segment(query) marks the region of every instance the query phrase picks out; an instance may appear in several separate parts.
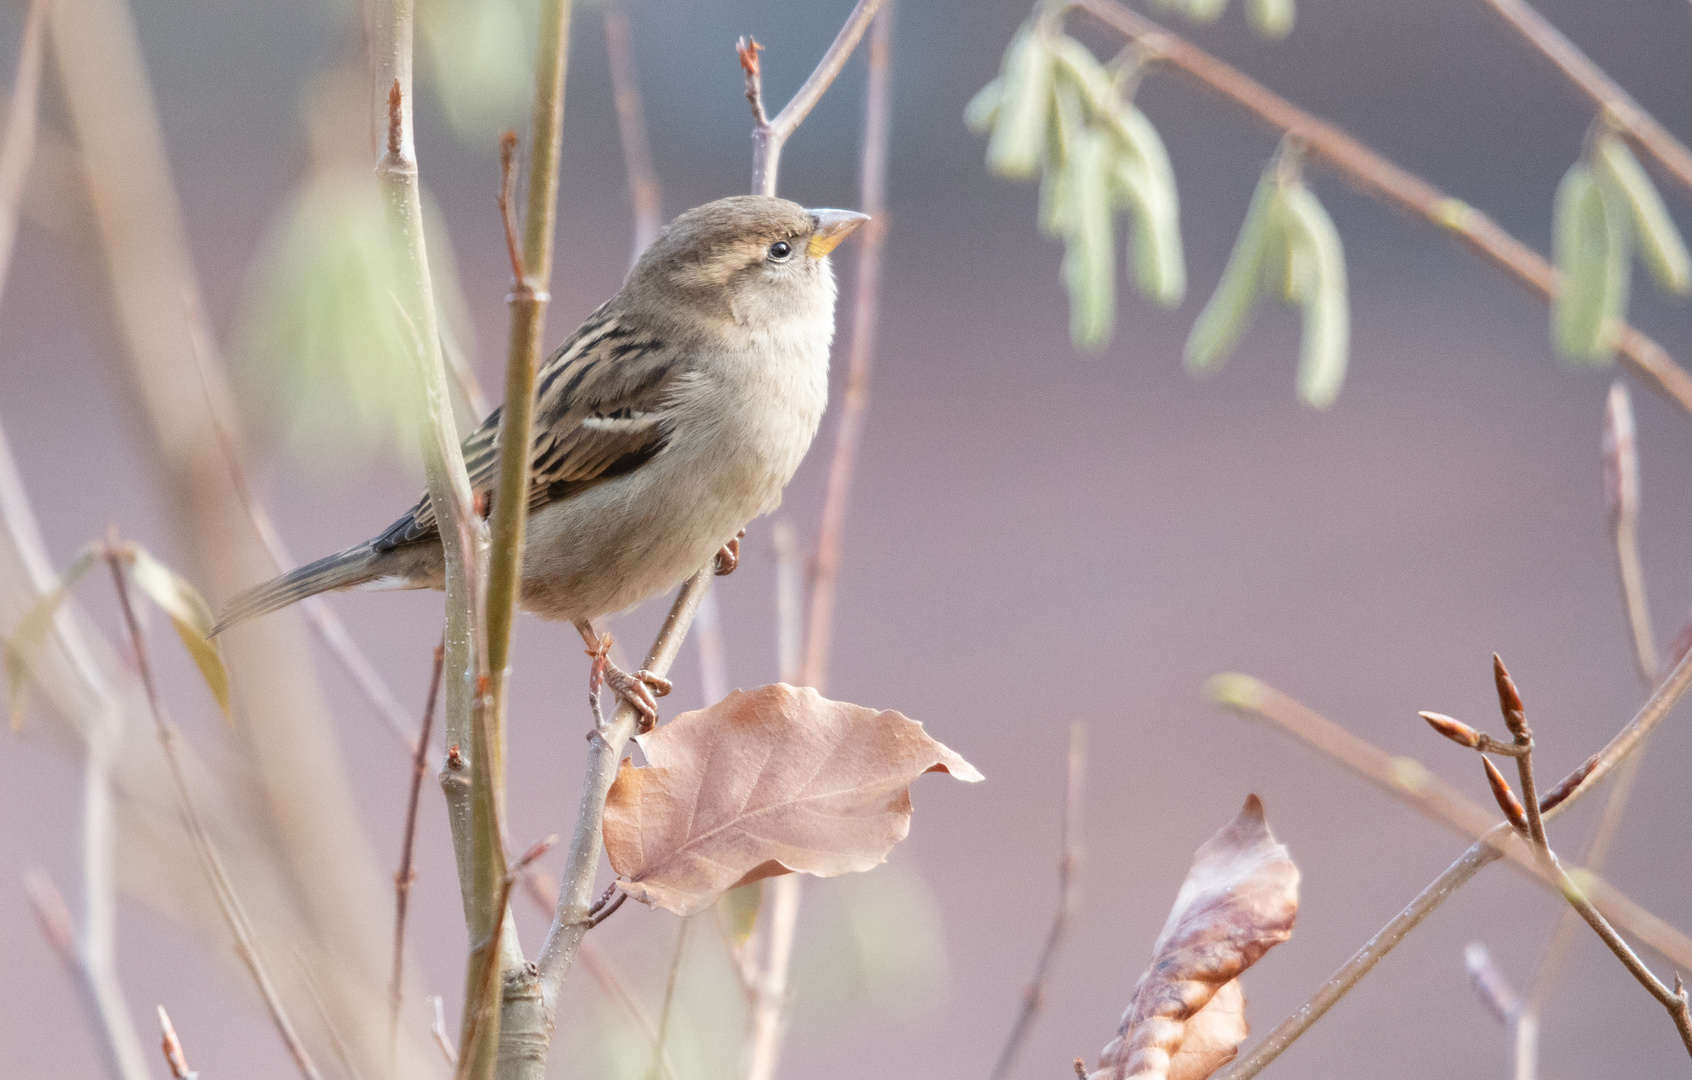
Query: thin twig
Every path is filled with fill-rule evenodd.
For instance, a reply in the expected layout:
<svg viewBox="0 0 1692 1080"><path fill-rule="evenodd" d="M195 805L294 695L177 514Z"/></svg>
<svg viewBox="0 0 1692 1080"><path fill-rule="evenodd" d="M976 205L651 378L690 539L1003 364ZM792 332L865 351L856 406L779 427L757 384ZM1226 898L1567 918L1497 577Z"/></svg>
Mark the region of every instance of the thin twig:
<svg viewBox="0 0 1692 1080"><path fill-rule="evenodd" d="M793 945L802 891L800 874L789 873L766 880L758 922L762 928L762 942L748 995L750 1006L743 1052L746 1080L774 1080L780 1057Z"/></svg>
<svg viewBox="0 0 1692 1080"><path fill-rule="evenodd" d="M353 1054L340 1031L340 1026L322 994L302 949L296 945L294 952L294 959L303 985L336 1056L349 1080L361 1080L361 1073L355 1063Z"/></svg>
<svg viewBox="0 0 1692 1080"><path fill-rule="evenodd" d="M776 631L778 676L782 681L798 684L802 679L804 636L803 616L804 608L804 568L798 545L797 531L789 520L782 519L773 523L772 536L776 557Z"/></svg>
<svg viewBox="0 0 1692 1080"><path fill-rule="evenodd" d="M689 930L693 921L691 917L685 917L678 920L678 929L656 1031L653 1043L652 1061L648 1074L649 1080L660 1080L665 1070L665 1048L682 961Z"/></svg>
<svg viewBox="0 0 1692 1080"><path fill-rule="evenodd" d="M1621 132L1658 162L1684 186L1692 191L1692 153L1669 133L1606 73L1538 12L1523 0L1485 0L1486 4L1509 23L1521 36L1555 64L1576 87L1590 99Z"/></svg>
<svg viewBox="0 0 1692 1080"><path fill-rule="evenodd" d="M752 193L775 196L781 153L786 141L799 126L837 76L884 0L859 0L822 59L790 101L775 117L766 119L761 92L761 78L756 52L762 48L756 42L743 40L737 47L747 84L747 95L754 119L753 144Z"/></svg>
<svg viewBox="0 0 1692 1080"><path fill-rule="evenodd" d="M1523 791L1527 817L1527 831L1546 867L1555 877L1565 898L1634 977L1668 1012L1688 1052L1692 1056L1692 1003L1677 974L1673 991L1663 984L1594 906L1583 891L1566 873L1549 845L1540 808L1532 795L1535 785L1531 756L1532 736L1524 727L1517 741L1530 751L1517 758L1519 778Z"/></svg>
<svg viewBox="0 0 1692 1080"><path fill-rule="evenodd" d="M25 21L6 123L4 142L0 146L0 295L3 295L18 225L19 210L25 186L34 160L40 80L49 0L32 0Z"/></svg>
<svg viewBox="0 0 1692 1080"><path fill-rule="evenodd" d="M461 1033L455 1080L467 1080L479 1055L478 1039L490 1037L486 1025L498 1023L502 1016L499 1006L502 956L501 937L510 931L513 921L509 916L509 903L511 892L533 863L543 856L558 840L554 834L534 844L508 866L501 881L491 922L493 938L484 949L472 952L472 959L479 962L479 970L467 998L467 1012Z"/></svg>
<svg viewBox="0 0 1692 1080"><path fill-rule="evenodd" d="M1392 756L1267 684L1242 676L1227 676L1212 684L1227 687L1222 703L1248 717L1265 719L1469 841L1491 836L1514 867L1554 889L1528 846L1508 832L1495 831L1497 817L1410 756ZM1583 876L1600 907L1612 920L1674 962L1692 967L1692 939L1645 909L1592 872ZM1547 802L1559 792L1547 793Z"/></svg>
<svg viewBox="0 0 1692 1080"><path fill-rule="evenodd" d="M651 244L663 226L662 192L653 164L648 133L639 85L638 70L633 54L627 17L619 7L607 6L604 16L607 56L633 219L632 262Z"/></svg>
<svg viewBox="0 0 1692 1080"><path fill-rule="evenodd" d="M1004 1080L1009 1076L1035 1019L1045 1003L1047 989L1059 951L1066 937L1079 901L1078 889L1079 867L1083 845L1082 828L1084 809L1085 749L1085 724L1076 721L1071 727L1064 810L1061 828L1058 882L1058 905L1036 964L1033 976L1025 992L1022 1006L996 1064L990 1074L991 1080Z"/></svg>
<svg viewBox="0 0 1692 1080"><path fill-rule="evenodd" d="M1502 856L1504 837L1514 832L1508 823L1501 822L1493 827L1342 966L1310 999L1264 1038L1251 1052L1217 1076L1217 1080L1251 1080L1315 1023L1413 929L1482 868ZM1558 803L1544 812L1545 818L1561 813L1603 780L1664 719L1692 684L1692 664L1684 658L1634 717L1591 760L1553 789L1553 793L1568 792Z"/></svg>
<svg viewBox="0 0 1692 1080"><path fill-rule="evenodd" d="M164 714L145 647L144 636L132 604L124 567L124 555L114 534L108 542L106 556L134 654L138 672L154 720L159 742L169 765L181 813L199 859L234 938L236 949L255 981L273 1023L299 1069L308 1080L321 1080L321 1076L288 1016L257 947L252 927L196 808L176 746L177 733Z"/></svg>
<svg viewBox="0 0 1692 1080"><path fill-rule="evenodd" d="M1537 1015L1513 989L1484 946L1476 941L1465 948L1465 966L1476 994L1494 1015L1510 1031L1513 1053L1512 1080L1535 1080L1537 1069Z"/></svg>
<svg viewBox="0 0 1692 1080"><path fill-rule="evenodd" d="M423 780L428 767L427 757L444 666L445 646L443 642L435 648L423 715L413 757L413 770L403 832L401 861L395 876L395 912L393 954L390 985L390 1048L396 1052L403 993L404 946L410 889L415 879L413 855L417 820Z"/></svg>
<svg viewBox="0 0 1692 1080"><path fill-rule="evenodd" d="M885 192L891 121L891 52L894 9L890 2L876 21L869 48L865 112L859 182L862 211L869 215L857 253L852 332L848 353L846 384L818 529L803 670L803 684L822 690L826 679L845 520L857 456L865 422L878 325L882 256L888 225Z"/></svg>
<svg viewBox="0 0 1692 1080"><path fill-rule="evenodd" d="M197 1080L198 1074L189 1068L182 1045L163 1005L158 1005L157 1011L161 1032L161 1048L173 1080Z"/></svg>
<svg viewBox="0 0 1692 1080"><path fill-rule="evenodd" d="M90 1023L101 1037L101 1046L109 1073L116 1080L146 1080L150 1074L140 1053L141 1045L115 982L115 975L109 971L103 976L91 962L85 944L79 942L73 918L62 896L48 874L31 868L24 873L24 887L45 939L72 979ZM107 1009L101 982L103 977L111 983L117 1009Z"/></svg>
<svg viewBox="0 0 1692 1080"><path fill-rule="evenodd" d="M433 1018L430 1028L430 1033L448 1065L456 1068L458 1061L457 1051L446 1029L443 997L439 995L431 995L429 999L432 1008Z"/></svg>
<svg viewBox="0 0 1692 1080"><path fill-rule="evenodd" d="M1556 294L1556 269L1534 250L1512 237L1482 212L1442 192L1373 151L1335 125L1311 116L1235 69L1113 0L1077 0L1076 6L1134 42L1146 59L1165 63L1302 144L1309 158L1322 160L1366 194L1446 230L1547 301ZM1652 388L1692 415L1692 374L1677 365L1661 345L1628 324L1618 324L1615 348L1623 363Z"/></svg>
<svg viewBox="0 0 1692 1080"><path fill-rule="evenodd" d="M1619 380L1612 385L1606 403L1602 445L1605 468L1606 494L1623 600L1639 674L1647 689L1653 686L1661 671L1652 631L1637 543L1637 522L1640 498L1640 471L1633 411L1625 384ZM1587 839L1581 862L1589 873L1599 873L1606 862L1644 759L1644 751L1631 755L1618 770L1605 804ZM1539 960L1527 998L1528 1008L1537 1013L1548 997L1577 931L1577 911L1562 909Z"/></svg>
<svg viewBox="0 0 1692 1080"><path fill-rule="evenodd" d="M228 471L232 487L257 536L278 571L287 572L299 565L285 544L270 515L259 500L249 480L239 442L226 421L225 410L218 408L214 395L213 359L210 342L206 340L204 317L192 292L184 294L184 303L189 312L188 325L211 428ZM408 751L416 751L410 728L410 719L401 703L345 628L334 609L319 596L305 598L298 606L333 656Z"/></svg>

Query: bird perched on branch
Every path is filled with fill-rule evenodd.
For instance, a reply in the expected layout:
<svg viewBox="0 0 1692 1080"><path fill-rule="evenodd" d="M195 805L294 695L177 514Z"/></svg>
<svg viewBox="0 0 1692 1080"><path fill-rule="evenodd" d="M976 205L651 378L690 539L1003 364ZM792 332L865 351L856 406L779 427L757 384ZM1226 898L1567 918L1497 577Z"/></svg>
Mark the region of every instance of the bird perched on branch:
<svg viewBox="0 0 1692 1080"><path fill-rule="evenodd" d="M817 431L825 405L836 290L828 254L868 217L843 210L810 210L771 196L736 196L707 204L677 216L639 259L618 295L593 312L537 372L529 505L519 604L546 619L571 621L596 653L596 672L650 721L669 683L644 671L625 673L609 664L592 621L675 587L721 552L719 570L733 569L740 531L751 519L774 510ZM332 589L444 589L444 557L428 495L376 538L311 563L232 598L215 631ZM491 501L499 472L500 410L496 409L462 445L472 490Z"/></svg>

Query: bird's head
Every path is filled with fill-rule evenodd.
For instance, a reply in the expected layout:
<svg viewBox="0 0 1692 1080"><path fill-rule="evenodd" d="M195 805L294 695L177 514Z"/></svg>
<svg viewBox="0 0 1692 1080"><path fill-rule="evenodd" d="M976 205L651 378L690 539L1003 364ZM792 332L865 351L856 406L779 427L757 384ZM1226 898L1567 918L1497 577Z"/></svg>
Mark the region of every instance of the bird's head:
<svg viewBox="0 0 1692 1080"><path fill-rule="evenodd" d="M629 288L666 304L679 303L714 320L727 320L744 328L771 329L795 320L831 320L835 289L828 254L869 217L849 210L809 209L775 197L744 195L721 199L687 211L672 221L641 257L630 276Z"/></svg>

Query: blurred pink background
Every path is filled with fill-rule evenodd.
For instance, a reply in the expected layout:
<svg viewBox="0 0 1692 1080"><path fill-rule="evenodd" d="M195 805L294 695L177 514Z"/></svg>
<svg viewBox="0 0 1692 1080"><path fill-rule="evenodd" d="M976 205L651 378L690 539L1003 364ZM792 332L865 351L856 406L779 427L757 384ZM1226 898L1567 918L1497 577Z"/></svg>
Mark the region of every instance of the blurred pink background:
<svg viewBox="0 0 1692 1080"><path fill-rule="evenodd" d="M1253 1029L1267 1032L1467 845L1284 737L1207 705L1201 684L1216 671L1247 671L1486 800L1477 763L1429 734L1414 712L1436 708L1497 730L1488 654L1502 652L1526 696L1547 775L1572 768L1630 717L1643 697L1633 671L1605 520L1597 440L1610 372L1561 370L1550 354L1545 308L1450 242L1311 172L1348 245L1354 322L1351 376L1331 413L1306 410L1294 398L1295 316L1266 310L1220 376L1196 382L1179 369L1182 337L1215 281L1273 137L1170 75L1151 74L1139 99L1168 142L1180 181L1192 287L1179 312L1160 312L1123 292L1115 342L1102 356L1077 356L1068 343L1057 247L1035 231L1035 188L990 178L959 117L1027 8L998 0L899 0L886 300L867 433L847 534L830 696L909 714L987 774L985 785L921 780L911 835L884 869L850 880L806 881L786 1077L983 1076L994 1062L1052 912L1067 726L1089 725L1084 903L1018 1075L1056 1077L1109 1040L1194 850L1255 791L1305 875L1297 932L1244 978ZM1477 4L1303 1L1293 36L1277 44L1249 36L1237 11L1192 37L1548 250L1551 192L1579 148L1591 108ZM210 313L221 332L232 326L263 229L306 165L299 105L306 81L342 49L353 12L343 4L261 5L155 0L137 12ZM109 523L176 560L154 445L136 409L96 265L74 237L26 225L0 315L0 413L55 557L62 562ZM1483 940L1518 984L1526 984L1559 904L1498 866L1460 892L1272 1069L1285 1076L1501 1076L1508 1040L1467 988L1462 947ZM747 123L731 42L748 31L764 42L767 93L785 101L851 5L637 0L628 9L669 212L746 187ZM96 1076L101 1068L68 980L37 931L19 879L25 866L47 867L74 898L79 767L46 740L24 735L0 772L0 1060L8 1077ZM552 341L615 290L627 263L628 215L597 10L579 11L572 48ZM163 1000L205 1077L294 1076L243 975L179 929L128 903L118 932L123 979L144 1034ZM524 618L517 641L510 773L512 832L520 843L569 828L582 766L586 664L573 630ZM1584 928L1542 1025L1544 1077L1684 1071L1683 1051L1662 1012ZM451 229L490 387L503 349L507 276L494 210L494 141L460 142L425 101L418 134L424 179ZM1692 135L1692 11L1682 1L1545 2L1541 7L1683 139ZM284 535L301 556L340 548L385 526L421 489L420 471L403 461L303 462L260 446L263 486ZM1692 927L1692 804L1685 796L1692 732L1678 715L1655 738L1607 877L1659 916ZM1635 387L1644 475L1642 550L1659 642L1667 644L1692 600L1692 419ZM782 193L811 205L852 206L863 67L856 61L787 150ZM322 664L374 848L396 860L409 765L344 676ZM464 939L440 795L425 784L412 938L427 986L456 997ZM404 701L420 709L441 600L410 594L333 601ZM752 526L741 570L718 588L732 680L748 686L775 680L773 555L768 521ZM629 906L594 936L655 1012L676 921ZM701 924L679 990L690 1039L739 1024L715 932ZM578 974L549 1075L613 1076ZM198 746L215 747L221 728L181 658L164 648L172 708ZM1638 275L1633 318L1683 362L1692 361L1687 308L1663 303ZM812 540L832 431L828 420L779 514ZM631 651L651 634L663 601L613 621ZM688 649L668 715L700 703L696 653ZM1597 798L1556 824L1552 841L1578 852ZM0 55L15 56L19 10L6 9ZM1692 221L1685 192L1663 188L1677 219ZM542 925L521 907L524 944L533 950ZM89 589L90 609L116 627L101 589Z"/></svg>

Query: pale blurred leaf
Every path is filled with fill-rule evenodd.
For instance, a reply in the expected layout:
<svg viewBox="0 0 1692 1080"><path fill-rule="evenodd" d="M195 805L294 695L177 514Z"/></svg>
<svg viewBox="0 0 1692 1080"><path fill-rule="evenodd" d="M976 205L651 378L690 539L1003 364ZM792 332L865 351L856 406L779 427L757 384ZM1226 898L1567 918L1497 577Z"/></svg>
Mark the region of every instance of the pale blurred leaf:
<svg viewBox="0 0 1692 1080"><path fill-rule="evenodd" d="M986 134L992 130L1003 99L1004 91L1004 79L995 78L974 95L966 105L964 115L966 125L973 133Z"/></svg>
<svg viewBox="0 0 1692 1080"><path fill-rule="evenodd" d="M1024 24L1007 48L1002 66L1003 93L987 155L987 165L994 173L1013 178L1030 178L1039 166L1041 149L1046 137L1051 95L1051 55L1042 36L1029 24Z"/></svg>
<svg viewBox="0 0 1692 1080"><path fill-rule="evenodd" d="M1281 225L1275 208L1280 195L1275 163L1271 163L1258 184L1230 256L1214 294L1201 312L1189 335L1184 352L1186 367L1194 374L1216 370L1231 354L1249 322L1258 294L1260 277L1272 235Z"/></svg>
<svg viewBox="0 0 1692 1080"><path fill-rule="evenodd" d="M534 91L532 60L535 45L530 27L536 25L536 3L519 0L422 0L417 9L417 27L428 78L453 133L474 147L492 148L499 133L522 122Z"/></svg>
<svg viewBox="0 0 1692 1080"><path fill-rule="evenodd" d="M30 677L31 657L42 646L51 630L60 606L71 590L94 564L99 555L98 545L88 545L77 555L48 591L44 592L24 613L3 643L4 660L11 730L16 731L22 727Z"/></svg>
<svg viewBox="0 0 1692 1080"><path fill-rule="evenodd" d="M1303 184L1291 185L1283 193L1289 249L1295 253L1288 261L1302 278L1296 293L1303 306L1300 361L1296 380L1300 397L1310 406L1324 409L1332 406L1344 381L1349 352L1349 309L1346 271L1342 244L1336 227L1316 197Z"/></svg>
<svg viewBox="0 0 1692 1080"><path fill-rule="evenodd" d="M1075 150L1069 171L1075 220L1067 240L1063 269L1070 300L1070 325L1072 341L1078 349L1102 349L1110 340L1115 317L1115 254L1114 213L1111 176L1114 164L1110 141L1104 133L1088 128L1075 141Z"/></svg>
<svg viewBox="0 0 1692 1080"><path fill-rule="evenodd" d="M1118 201L1131 216L1129 252L1137 286L1143 294L1165 307L1177 307L1183 300L1186 280L1176 191L1168 178L1159 177L1138 157L1123 155L1115 160L1112 178Z"/></svg>
<svg viewBox="0 0 1692 1080"><path fill-rule="evenodd" d="M946 771L963 780L981 780L975 769L904 716L826 700L812 690L779 684L734 693L709 708L685 714L637 740L649 764L640 769L625 761L606 801L604 832L607 851L622 888L637 899L687 916L712 904L726 889L784 872L799 871L825 877L872 868L908 833L911 813L908 785L923 772Z"/></svg>
<svg viewBox="0 0 1692 1080"><path fill-rule="evenodd" d="M1088 48L1069 36L1058 33L1048 42L1057 76L1073 84L1080 93L1083 101L1094 114L1101 114L1110 108L1116 94L1114 79Z"/></svg>
<svg viewBox="0 0 1692 1080"><path fill-rule="evenodd" d="M229 678L216 643L208 636L216 623L213 613L199 593L187 582L154 558L144 549L135 546L130 564L130 575L136 586L170 617L173 626L201 673L226 719L232 718Z"/></svg>
<svg viewBox="0 0 1692 1080"><path fill-rule="evenodd" d="M1552 305L1553 340L1560 354L1573 360L1605 362L1612 356L1615 321L1625 309L1628 286L1627 221L1584 162L1577 162L1565 175L1556 193L1553 224L1558 286Z"/></svg>
<svg viewBox="0 0 1692 1080"><path fill-rule="evenodd" d="M1297 909L1298 869L1268 829L1260 799L1250 795L1238 816L1200 849L1153 949L1153 960L1139 981L1115 1038L1103 1049L1093 1080L1119 1076L1133 1080L1202 1080L1232 1059L1247 1030L1237 977L1272 947L1290 937Z"/></svg>
<svg viewBox="0 0 1692 1080"><path fill-rule="evenodd" d="M1296 17L1295 0L1246 0L1246 14L1249 25L1263 37L1280 38L1287 36L1293 28Z"/></svg>
<svg viewBox="0 0 1692 1080"><path fill-rule="evenodd" d="M725 933L732 947L738 950L749 940L755 928L762 900L763 882L754 882L726 890L719 902L719 909L722 914Z"/></svg>
<svg viewBox="0 0 1692 1080"><path fill-rule="evenodd" d="M1692 293L1692 255L1649 176L1624 141L1616 135L1606 132L1595 140L1593 157L1596 178L1609 189L1608 194L1622 202L1628 210L1634 236L1638 241L1642 258L1663 290L1682 295Z"/></svg>
<svg viewBox="0 0 1692 1080"><path fill-rule="evenodd" d="M1222 15L1226 8L1228 0L1186 0L1186 13L1189 18L1199 22L1213 22Z"/></svg>

